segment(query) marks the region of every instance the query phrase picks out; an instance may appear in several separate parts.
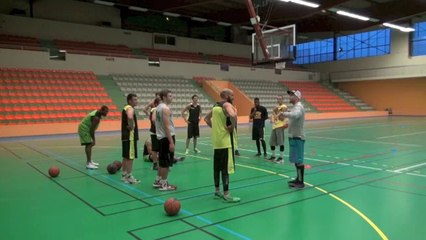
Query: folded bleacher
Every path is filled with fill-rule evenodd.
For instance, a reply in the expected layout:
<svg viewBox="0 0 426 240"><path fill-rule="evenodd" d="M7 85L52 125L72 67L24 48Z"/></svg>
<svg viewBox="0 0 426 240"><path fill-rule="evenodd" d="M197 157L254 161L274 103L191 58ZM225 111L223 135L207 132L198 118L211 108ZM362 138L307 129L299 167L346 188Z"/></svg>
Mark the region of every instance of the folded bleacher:
<svg viewBox="0 0 426 240"><path fill-rule="evenodd" d="M323 86L319 83L310 81L311 82L301 81L294 82L290 81L281 81L281 83L289 89L299 89L302 93L302 97L313 106L320 112L333 112L354 111L358 111L357 107L356 107L342 99L342 98Z"/></svg>
<svg viewBox="0 0 426 240"><path fill-rule="evenodd" d="M30 50L41 51L42 49L40 44L40 40L36 38L30 37L21 36L9 35L0 34L0 47L2 48L17 49L26 50Z"/></svg>
<svg viewBox="0 0 426 240"><path fill-rule="evenodd" d="M161 60L170 61L178 61L187 62L200 63L204 63L205 61L202 56L202 55L196 53L188 52L175 51L158 49L146 48L142 48L142 52L147 56L150 58L157 58Z"/></svg>
<svg viewBox="0 0 426 240"><path fill-rule="evenodd" d="M0 124L24 124L47 123L70 122L78 122L89 112L96 109L99 109L101 105L106 105L111 109L107 119L120 119L120 113L93 72L62 70L30 69L10 68L0 68Z"/></svg>
<svg viewBox="0 0 426 240"><path fill-rule="evenodd" d="M192 79L186 79L182 77L176 76L147 75L135 74L114 74L112 77L125 96L130 93L135 93L138 97L138 105L136 108L140 117L146 117L142 110L155 96L155 93L165 89L171 90L174 97L171 106L170 106L174 117L180 117L182 109L191 102L191 97L195 94L199 96L199 102L202 108L203 113L206 113L213 105L210 99L195 83Z"/></svg>
<svg viewBox="0 0 426 240"><path fill-rule="evenodd" d="M249 97L253 99L257 96L260 100L261 105L267 108L269 115L277 104L277 96L281 94L284 98L284 103L290 108L292 107L289 101L289 97L286 93L286 88L281 84L277 82L260 80L231 80L232 83ZM315 111L309 106L305 106L305 110L308 112Z"/></svg>
<svg viewBox="0 0 426 240"><path fill-rule="evenodd" d="M134 57L131 50L128 46L122 45L114 45L104 44L92 42L84 42L64 40L54 40L54 44L57 48L61 50L65 50L69 53L88 55L95 55L106 56L131 58Z"/></svg>

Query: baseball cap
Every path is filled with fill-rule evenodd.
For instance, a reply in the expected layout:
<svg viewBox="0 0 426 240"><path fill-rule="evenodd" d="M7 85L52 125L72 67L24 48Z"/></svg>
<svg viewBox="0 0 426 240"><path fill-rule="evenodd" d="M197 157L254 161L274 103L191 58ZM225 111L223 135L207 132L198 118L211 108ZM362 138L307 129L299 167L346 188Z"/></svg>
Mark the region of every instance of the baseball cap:
<svg viewBox="0 0 426 240"><path fill-rule="evenodd" d="M300 99L302 98L302 95L300 91L298 90L289 90L286 92L290 95L294 95Z"/></svg>

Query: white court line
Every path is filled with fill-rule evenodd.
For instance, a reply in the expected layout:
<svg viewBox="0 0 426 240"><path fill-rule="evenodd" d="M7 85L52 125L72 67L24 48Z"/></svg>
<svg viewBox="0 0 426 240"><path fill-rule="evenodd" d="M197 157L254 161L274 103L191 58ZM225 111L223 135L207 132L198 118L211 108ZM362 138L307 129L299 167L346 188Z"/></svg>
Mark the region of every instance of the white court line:
<svg viewBox="0 0 426 240"><path fill-rule="evenodd" d="M426 133L426 131L422 131L424 132L418 132L412 133L402 134L394 135L379 137L376 139L383 139L396 137L407 136L415 135L420 134Z"/></svg>
<svg viewBox="0 0 426 240"><path fill-rule="evenodd" d="M426 165L426 162L419 164L403 168L395 170L397 172L408 170L414 168L420 167L421 166Z"/></svg>
<svg viewBox="0 0 426 240"><path fill-rule="evenodd" d="M362 168L379 171L384 171L392 173L402 173L397 171L399 170L389 170L378 168L370 167L366 166L358 165L343 163L336 162L324 160L313 158L305 157L306 160L316 161L317 162L332 163L341 165L346 166L350 166L355 167ZM253 152L255 153L258 151L248 149L240 148L238 149L249 152ZM404 173L410 175L417 176L426 177L426 175L416 174ZM180 142L186 142L183 140L176 140ZM200 144L205 145L209 145L211 144L201 143ZM288 157L288 154L283 155L287 157ZM422 163L425 164L426 164L426 163Z"/></svg>
<svg viewBox="0 0 426 240"><path fill-rule="evenodd" d="M340 131L356 129L360 129L380 127L387 127L390 125L386 124L378 124L376 125L363 126L355 127L346 126L344 127L340 127L316 128L310 128L310 130L307 130L306 133L316 133L323 132L336 131Z"/></svg>
<svg viewBox="0 0 426 240"><path fill-rule="evenodd" d="M426 175L419 174L411 173L407 173L405 174L410 175L422 177L426 177Z"/></svg>
<svg viewBox="0 0 426 240"><path fill-rule="evenodd" d="M307 138L315 138L332 140L345 141L354 142L371 143L377 144L394 145L407 146L418 147L422 147L421 145L413 144L394 143L390 142L382 142L366 140L351 139L339 138L326 137L316 136L310 136Z"/></svg>
<svg viewBox="0 0 426 240"><path fill-rule="evenodd" d="M350 164L344 163L336 163L339 165L350 166Z"/></svg>
<svg viewBox="0 0 426 240"><path fill-rule="evenodd" d="M374 170L383 171L383 170L384 169L371 167L359 165L351 165L354 167L362 168Z"/></svg>

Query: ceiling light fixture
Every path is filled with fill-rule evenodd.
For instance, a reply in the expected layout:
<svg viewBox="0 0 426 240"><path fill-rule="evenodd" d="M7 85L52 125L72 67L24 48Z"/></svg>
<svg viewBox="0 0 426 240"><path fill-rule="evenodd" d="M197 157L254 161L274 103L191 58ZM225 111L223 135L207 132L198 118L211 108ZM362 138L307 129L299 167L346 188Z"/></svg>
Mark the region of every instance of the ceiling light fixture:
<svg viewBox="0 0 426 240"><path fill-rule="evenodd" d="M356 14L351 13L344 11L340 10L339 9L336 13L340 15L341 15L357 19L364 21L366 21L370 20L370 18Z"/></svg>
<svg viewBox="0 0 426 240"><path fill-rule="evenodd" d="M249 26L240 26L241 29L249 30L253 30L253 27Z"/></svg>
<svg viewBox="0 0 426 240"><path fill-rule="evenodd" d="M416 30L414 28L406 27L401 26L389 23L383 23L383 27L384 26L392 28L397 29L403 32L411 32Z"/></svg>
<svg viewBox="0 0 426 240"><path fill-rule="evenodd" d="M128 9L130 10L142 12L146 12L149 10L146 8L139 7L133 6L129 6Z"/></svg>
<svg viewBox="0 0 426 240"><path fill-rule="evenodd" d="M223 22L217 22L218 25L225 26L231 26L232 24L231 23Z"/></svg>
<svg viewBox="0 0 426 240"><path fill-rule="evenodd" d="M201 22L206 22L207 20L208 19L196 17L191 17L191 20Z"/></svg>
<svg viewBox="0 0 426 240"><path fill-rule="evenodd" d="M112 2L103 1L99 0L95 0L94 3L96 4L108 6L114 6L114 3Z"/></svg>
<svg viewBox="0 0 426 240"><path fill-rule="evenodd" d="M310 2L301 0L282 0L280 1L286 2L290 2L306 6L314 8L317 8L321 5L314 3Z"/></svg>
<svg viewBox="0 0 426 240"><path fill-rule="evenodd" d="M173 17L177 17L182 16L180 14L168 12L163 12L163 15Z"/></svg>

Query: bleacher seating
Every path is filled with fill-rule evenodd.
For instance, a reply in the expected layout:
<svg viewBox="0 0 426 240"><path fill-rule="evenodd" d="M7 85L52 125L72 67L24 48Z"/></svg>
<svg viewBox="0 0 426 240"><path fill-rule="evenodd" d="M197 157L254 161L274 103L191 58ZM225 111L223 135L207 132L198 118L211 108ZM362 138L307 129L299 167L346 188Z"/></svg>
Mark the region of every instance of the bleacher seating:
<svg viewBox="0 0 426 240"><path fill-rule="evenodd" d="M174 76L144 75L134 74L135 75L123 74L116 74L112 77L125 96L130 93L135 93L138 97L138 105L136 108L140 117L146 117L142 110L154 97L156 92L158 92L164 89L168 89L172 91L174 97L171 106L170 106L174 117L180 117L182 109L191 102L191 97L195 94L199 96L199 102L202 108L203 113L206 113L213 105L210 99L202 90L202 89L196 86L191 79L186 79L182 77Z"/></svg>
<svg viewBox="0 0 426 240"><path fill-rule="evenodd" d="M260 100L261 105L267 108L269 115L277 104L277 96L281 94L284 98L284 103L290 108L292 107L289 101L289 97L286 93L286 89L282 85L277 82L260 80L231 80L232 83L249 97L253 99L257 96ZM308 113L315 110L309 107L310 106L305 106L305 109Z"/></svg>
<svg viewBox="0 0 426 240"><path fill-rule="evenodd" d="M322 112L332 112L353 111L357 111L358 109L338 96L328 89L323 86L319 83L310 81L311 82L300 81L296 82L286 81L281 81L281 83L290 89L299 89L302 93L302 97L319 111Z"/></svg>
<svg viewBox="0 0 426 240"><path fill-rule="evenodd" d="M171 61L178 61L189 62L200 63L204 63L205 61L202 56L202 55L195 53L187 52L175 51L158 49L144 48L142 50L144 54L151 58L158 58L162 60Z"/></svg>
<svg viewBox="0 0 426 240"><path fill-rule="evenodd" d="M0 68L0 124L48 123L55 122L74 122L79 121L90 111L97 109L102 105L109 105L110 111L107 120L116 119L120 119L120 113L117 109L101 84L97 79L93 72L89 72L62 70L26 69L12 68Z"/></svg>
<svg viewBox="0 0 426 240"><path fill-rule="evenodd" d="M54 43L57 48L61 50L65 50L69 53L89 55L112 56L129 58L134 57L130 48L124 45L113 45L105 44L90 42L83 42L63 40L54 40Z"/></svg>
<svg viewBox="0 0 426 240"><path fill-rule="evenodd" d="M36 38L20 36L10 35L6 35L0 34L0 47L3 48L17 49L30 50L34 50L38 51L42 50L40 44L40 40Z"/></svg>
<svg viewBox="0 0 426 240"><path fill-rule="evenodd" d="M206 55L206 58L210 61L208 62L223 63L229 64L235 66L246 66L244 67L251 66L251 63L252 65L251 59L247 58L238 57L219 55Z"/></svg>

